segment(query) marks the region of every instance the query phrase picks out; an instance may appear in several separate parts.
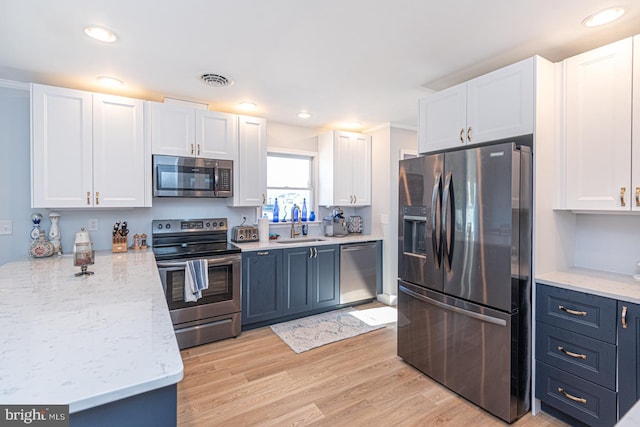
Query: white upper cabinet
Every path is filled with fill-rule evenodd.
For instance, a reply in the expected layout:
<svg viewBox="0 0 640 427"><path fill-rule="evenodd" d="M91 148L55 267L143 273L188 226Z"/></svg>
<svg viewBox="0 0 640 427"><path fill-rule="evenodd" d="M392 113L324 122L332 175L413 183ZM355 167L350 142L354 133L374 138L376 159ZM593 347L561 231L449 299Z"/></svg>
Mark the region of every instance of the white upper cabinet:
<svg viewBox="0 0 640 427"><path fill-rule="evenodd" d="M126 207L145 206L146 181L151 178L147 175L148 170L145 166L148 153L145 146L143 116L144 102L140 100L108 95L93 94L93 151L95 204L104 207Z"/></svg>
<svg viewBox="0 0 640 427"><path fill-rule="evenodd" d="M634 200L632 204L632 210L636 211L640 211L640 35L636 35L633 39L633 81L632 85L633 89L632 128L632 188Z"/></svg>
<svg viewBox="0 0 640 427"><path fill-rule="evenodd" d="M238 116L238 132L237 159L234 163L234 175L233 179L234 195L229 200L229 204L234 207L251 206L261 206L266 203L267 177L267 144L266 119L246 116Z"/></svg>
<svg viewBox="0 0 640 427"><path fill-rule="evenodd" d="M151 108L151 133L152 153L157 154L190 157L198 157L218 159L236 160L237 142L237 120L236 115L195 108L179 104L150 102Z"/></svg>
<svg viewBox="0 0 640 427"><path fill-rule="evenodd" d="M332 131L319 136L318 142L319 158L319 205L328 206L366 206L371 204L371 137L363 134L338 131Z"/></svg>
<svg viewBox="0 0 640 427"><path fill-rule="evenodd" d="M564 60L565 72L564 150L565 170L564 208L574 210L628 211L632 209L640 209L640 198L636 204L633 200L637 188L640 197L640 182L634 177L632 184L632 170L639 174L640 163L635 162L632 167L631 156L636 150L632 150L632 38L626 39Z"/></svg>
<svg viewBox="0 0 640 427"><path fill-rule="evenodd" d="M532 57L450 88L430 95L419 102L419 153L426 153L533 133L534 113L534 71L536 58Z"/></svg>
<svg viewBox="0 0 640 427"><path fill-rule="evenodd" d="M204 110L195 110L195 121L196 125L195 134L196 156L217 159L236 160L237 145L238 137L237 133L238 129L237 116L233 114Z"/></svg>
<svg viewBox="0 0 640 427"><path fill-rule="evenodd" d="M144 103L140 100L96 94L76 90L33 84L32 89L32 139L31 143L32 171L32 207L39 208L134 207L139 206L150 206L150 201L146 196L148 182L145 178L150 171L145 160L143 113Z"/></svg>

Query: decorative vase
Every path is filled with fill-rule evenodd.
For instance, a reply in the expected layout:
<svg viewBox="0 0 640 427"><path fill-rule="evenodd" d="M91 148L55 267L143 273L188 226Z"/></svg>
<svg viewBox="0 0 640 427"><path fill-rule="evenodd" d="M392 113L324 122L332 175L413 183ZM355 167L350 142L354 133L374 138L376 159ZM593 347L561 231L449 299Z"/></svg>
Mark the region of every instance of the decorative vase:
<svg viewBox="0 0 640 427"><path fill-rule="evenodd" d="M60 239L61 239L60 231L58 223L60 216L60 214L56 212L52 212L48 215L51 221L51 227L49 233L49 238L54 247L54 253L60 255L62 254L61 245Z"/></svg>

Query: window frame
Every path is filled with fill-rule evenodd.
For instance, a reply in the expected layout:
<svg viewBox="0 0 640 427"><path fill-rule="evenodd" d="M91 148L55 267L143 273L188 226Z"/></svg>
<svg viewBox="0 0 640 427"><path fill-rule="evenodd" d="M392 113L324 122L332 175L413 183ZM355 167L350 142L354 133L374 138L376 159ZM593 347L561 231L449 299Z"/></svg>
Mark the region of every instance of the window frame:
<svg viewBox="0 0 640 427"><path fill-rule="evenodd" d="M267 157L271 156L290 157L305 157L309 158L311 163L310 184L309 188L311 192L311 201L307 205L308 212L315 211L317 216L319 207L318 202L319 173L318 168L318 152L277 147L267 147ZM268 180L269 171L267 167L267 193L269 189ZM271 187L274 188L283 188L281 187Z"/></svg>

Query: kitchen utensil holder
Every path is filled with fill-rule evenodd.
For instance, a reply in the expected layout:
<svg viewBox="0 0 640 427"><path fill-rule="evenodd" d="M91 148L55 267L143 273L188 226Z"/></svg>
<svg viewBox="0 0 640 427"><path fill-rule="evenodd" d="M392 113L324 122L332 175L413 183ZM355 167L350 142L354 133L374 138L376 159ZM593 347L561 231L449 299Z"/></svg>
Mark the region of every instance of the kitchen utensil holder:
<svg viewBox="0 0 640 427"><path fill-rule="evenodd" d="M122 236L119 232L113 236L112 241L112 252L115 253L127 252L128 250L128 237L126 236Z"/></svg>

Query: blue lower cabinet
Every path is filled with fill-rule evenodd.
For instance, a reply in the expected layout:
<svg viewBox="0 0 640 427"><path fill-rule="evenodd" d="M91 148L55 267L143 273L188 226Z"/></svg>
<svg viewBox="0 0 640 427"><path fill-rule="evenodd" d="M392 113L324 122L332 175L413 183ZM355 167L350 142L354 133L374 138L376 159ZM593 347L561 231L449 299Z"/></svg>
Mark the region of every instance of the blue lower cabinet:
<svg viewBox="0 0 640 427"><path fill-rule="evenodd" d="M314 249L315 266L313 272L313 299L312 303L314 308L327 307L338 305L340 301L340 245L332 245L330 246L320 246Z"/></svg>
<svg viewBox="0 0 640 427"><path fill-rule="evenodd" d="M289 248L284 250L284 315L290 315L308 311L313 308L312 284L313 280L313 248L309 247L297 247L295 248Z"/></svg>
<svg viewBox="0 0 640 427"><path fill-rule="evenodd" d="M243 252L242 277L242 329L248 329L263 326L336 308L339 304L340 278L340 245L310 246L251 252Z"/></svg>
<svg viewBox="0 0 640 427"><path fill-rule="evenodd" d="M546 404L590 426L601 426L605 427L612 426L616 423L616 411L617 397L615 391L595 384L541 362L536 363L536 397Z"/></svg>
<svg viewBox="0 0 640 427"><path fill-rule="evenodd" d="M285 278L284 289L285 305L284 314L289 315L326 307L332 307L339 304L339 264L340 254L339 245L290 248L284 250L284 274Z"/></svg>
<svg viewBox="0 0 640 427"><path fill-rule="evenodd" d="M629 410L640 398L640 305L621 301L618 301L618 367L620 375L618 379L619 413L620 418L626 414Z"/></svg>
<svg viewBox="0 0 640 427"><path fill-rule="evenodd" d="M282 292L282 250L267 250L242 253L242 326L268 321L282 317L284 312Z"/></svg>
<svg viewBox="0 0 640 427"><path fill-rule="evenodd" d="M587 293L538 284L536 310L536 397L542 401L542 409L572 425L579 422L591 426L613 426L640 398L640 305L630 303Z"/></svg>

